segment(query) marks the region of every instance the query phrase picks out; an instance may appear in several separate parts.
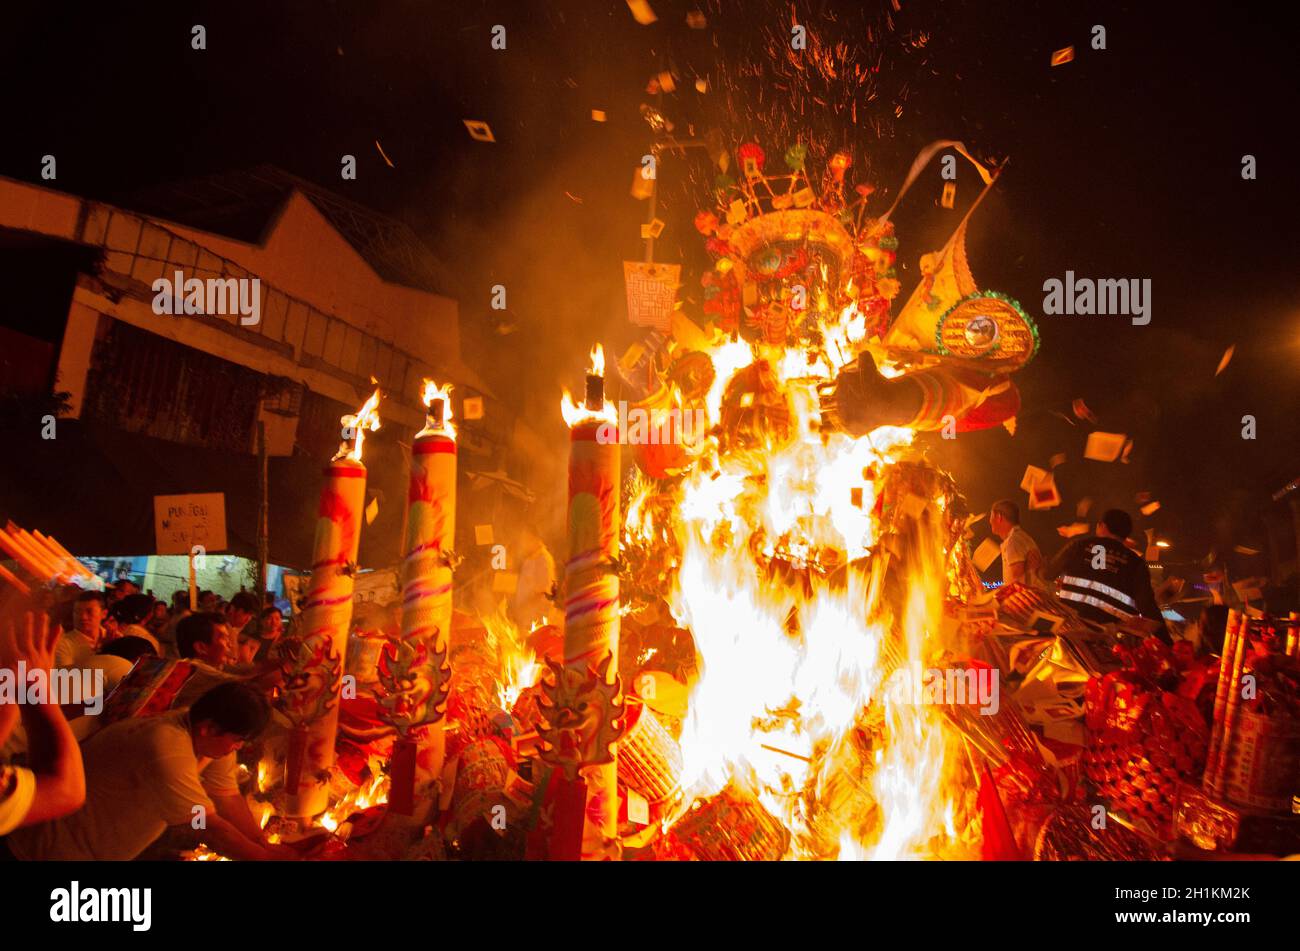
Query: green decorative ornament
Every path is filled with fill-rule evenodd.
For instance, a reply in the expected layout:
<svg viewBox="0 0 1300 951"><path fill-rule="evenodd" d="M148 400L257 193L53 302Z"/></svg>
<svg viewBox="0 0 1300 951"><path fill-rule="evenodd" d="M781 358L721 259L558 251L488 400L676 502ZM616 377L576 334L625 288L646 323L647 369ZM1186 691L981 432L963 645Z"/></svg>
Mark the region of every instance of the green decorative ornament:
<svg viewBox="0 0 1300 951"><path fill-rule="evenodd" d="M784 160L788 168L792 171L802 171L805 165L808 150L808 146L803 143L796 143L788 148L784 154Z"/></svg>
<svg viewBox="0 0 1300 951"><path fill-rule="evenodd" d="M885 250L893 250L897 249L899 243L897 237L892 235L888 235L881 238L878 243L878 247Z"/></svg>

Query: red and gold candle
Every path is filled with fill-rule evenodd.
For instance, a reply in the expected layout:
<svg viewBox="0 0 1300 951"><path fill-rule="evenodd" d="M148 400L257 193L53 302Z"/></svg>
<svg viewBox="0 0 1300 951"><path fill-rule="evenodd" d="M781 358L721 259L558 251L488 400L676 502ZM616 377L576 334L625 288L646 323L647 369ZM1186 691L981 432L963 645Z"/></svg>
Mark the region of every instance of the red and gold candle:
<svg viewBox="0 0 1300 951"><path fill-rule="evenodd" d="M343 416L345 442L325 470L313 547L312 572L303 608L302 638L333 674L329 692L334 700L319 717L303 725L301 757L291 757L290 769L300 771L300 776L286 776L286 789L296 790L287 796L286 813L295 816L313 816L328 807L328 776L334 764L342 681L342 660L345 656L353 606L354 579L366 485L366 469L361 460L365 431L379 428L377 406L381 394L376 390L355 416Z"/></svg>
<svg viewBox="0 0 1300 951"><path fill-rule="evenodd" d="M566 393L563 410L571 432L568 503L569 559L565 566L565 667L579 671L598 670L608 657L606 683L613 683L616 677L619 633L619 581L613 565L619 555L620 495L620 444L614 410L604 397L604 353L598 345L593 351L583 404L575 407ZM583 860L608 856L608 843L617 838L618 803L616 751L613 762L585 767L580 771L588 789L581 852Z"/></svg>
<svg viewBox="0 0 1300 951"><path fill-rule="evenodd" d="M441 774L445 749L442 725L450 671L447 661L453 606L453 554L455 531L457 463L456 429L452 421L450 383L441 387L425 379L423 401L426 408L426 427L413 439L403 555L401 639L423 645L424 671L430 693L424 708L427 721L403 731L394 754L394 775L411 778L412 790L394 790L391 800L395 810L409 815L417 794Z"/></svg>

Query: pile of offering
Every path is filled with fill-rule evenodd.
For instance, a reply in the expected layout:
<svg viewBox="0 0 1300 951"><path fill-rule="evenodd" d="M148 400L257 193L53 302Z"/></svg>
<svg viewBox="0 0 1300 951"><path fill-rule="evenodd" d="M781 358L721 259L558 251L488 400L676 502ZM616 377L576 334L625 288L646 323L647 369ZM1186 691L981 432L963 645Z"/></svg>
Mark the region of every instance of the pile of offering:
<svg viewBox="0 0 1300 951"><path fill-rule="evenodd" d="M1118 647L1125 667L1088 682L1084 710L1089 739L1083 762L1084 774L1110 811L1163 840L1172 839L1172 820L1179 782L1197 782L1205 768L1210 736L1205 697L1213 694L1212 663L1196 661L1186 649L1176 652L1154 638L1147 638L1134 648Z"/></svg>

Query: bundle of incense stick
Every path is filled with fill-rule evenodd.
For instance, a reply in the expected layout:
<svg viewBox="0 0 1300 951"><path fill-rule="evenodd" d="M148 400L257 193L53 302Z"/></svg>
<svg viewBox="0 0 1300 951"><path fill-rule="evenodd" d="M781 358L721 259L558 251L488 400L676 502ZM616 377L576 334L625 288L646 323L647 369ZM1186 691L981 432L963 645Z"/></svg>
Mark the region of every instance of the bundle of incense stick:
<svg viewBox="0 0 1300 951"><path fill-rule="evenodd" d="M1206 793L1216 797L1222 794L1228 754L1232 741L1233 727L1241 700L1241 683L1249 632L1249 621L1245 613L1230 610L1225 630L1219 678L1216 692L1210 743L1202 786Z"/></svg>
<svg viewBox="0 0 1300 951"><path fill-rule="evenodd" d="M99 579L81 564L77 559L55 540L38 531L30 533L10 521L0 535L0 549L41 583L68 583L95 584ZM11 572L0 566L0 577L25 594L30 594L30 588Z"/></svg>

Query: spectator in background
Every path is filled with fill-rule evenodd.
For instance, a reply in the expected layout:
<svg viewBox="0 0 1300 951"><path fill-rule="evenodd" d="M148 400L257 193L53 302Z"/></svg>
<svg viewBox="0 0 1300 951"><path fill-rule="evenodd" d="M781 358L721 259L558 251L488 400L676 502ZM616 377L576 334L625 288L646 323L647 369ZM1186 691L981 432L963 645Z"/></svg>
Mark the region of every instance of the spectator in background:
<svg viewBox="0 0 1300 951"><path fill-rule="evenodd" d="M62 634L56 647L54 663L55 667L64 669L68 668L85 667L104 638L105 611L103 598L98 592L84 591L77 597L73 607L73 630Z"/></svg>
<svg viewBox="0 0 1300 951"><path fill-rule="evenodd" d="M155 636L143 625L153 612L153 601L148 595L134 594L123 598L111 606L108 616L117 622L117 630L112 638L105 638L106 642L128 636L141 638L151 643L157 653L161 653L161 647Z"/></svg>
<svg viewBox="0 0 1300 951"><path fill-rule="evenodd" d="M1044 560L1040 550L1034 540L1020 525L1019 507L1012 501L1003 499L992 504L989 516L990 528L1001 541L1001 556L1004 585L1019 582L1034 588L1045 589Z"/></svg>
<svg viewBox="0 0 1300 951"><path fill-rule="evenodd" d="M4 746L19 719L27 735L28 767L12 767L0 763L0 838L20 828L64 817L81 809L85 800L85 781L80 750L58 703L0 703L0 747ZM19 616L10 611L0 624L0 671L13 672L6 675L16 678L20 661L29 673L43 670L48 680L61 630L43 613L26 612ZM5 837L0 839L0 860L9 856Z"/></svg>
<svg viewBox="0 0 1300 951"><path fill-rule="evenodd" d="M245 630L251 621L258 616L260 606L256 596L250 592L242 590L232 597L225 613L226 621L236 639L245 635ZM251 630L246 633L252 634Z"/></svg>
<svg viewBox="0 0 1300 951"><path fill-rule="evenodd" d="M1143 556L1129 548L1125 541L1132 530L1132 520L1128 513L1117 508L1105 512L1091 535L1078 537L1063 547L1054 558L1048 570L1048 577L1057 581L1059 597L1068 602L1083 617L1098 623L1113 623L1141 616L1155 625L1154 633L1168 644L1171 640L1153 592L1148 568Z"/></svg>
<svg viewBox="0 0 1300 951"><path fill-rule="evenodd" d="M208 590L202 590L198 592L197 602L199 611L210 612L217 610L219 600L216 593Z"/></svg>
<svg viewBox="0 0 1300 951"><path fill-rule="evenodd" d="M179 656L195 665L195 673L181 688L174 705L178 708L187 706L213 686L238 679L225 668L236 660L236 650L228 627L220 615L209 612L202 612L185 617L177 626L177 645Z"/></svg>
<svg viewBox="0 0 1300 951"><path fill-rule="evenodd" d="M156 599L152 606L151 612L144 625L155 639L159 639L169 620L168 608L165 602Z"/></svg>
<svg viewBox="0 0 1300 951"><path fill-rule="evenodd" d="M151 717L126 719L109 725L87 740L84 747L86 787L85 807L75 813L18 831L6 841L12 856L25 860L132 860L171 826L193 829L196 818L202 818L203 840L215 850L235 858L269 860L291 856L290 849L268 845L237 786L234 752L264 729L270 713L266 700L245 685L230 683L215 686L196 700L192 708Z"/></svg>

